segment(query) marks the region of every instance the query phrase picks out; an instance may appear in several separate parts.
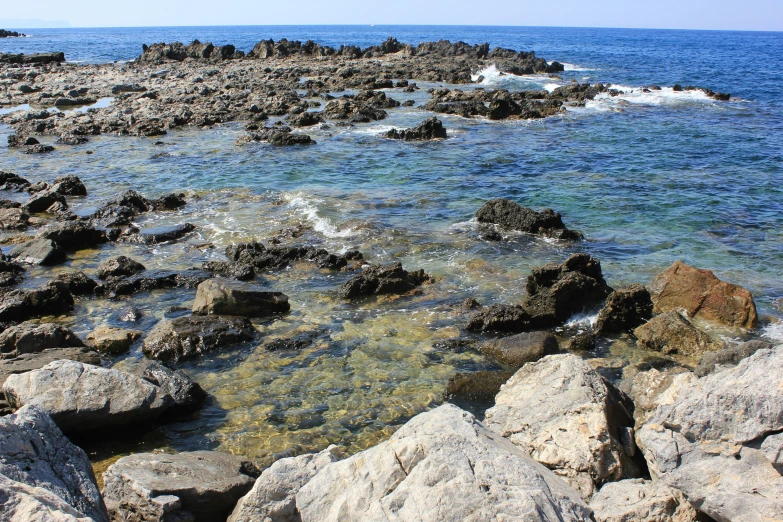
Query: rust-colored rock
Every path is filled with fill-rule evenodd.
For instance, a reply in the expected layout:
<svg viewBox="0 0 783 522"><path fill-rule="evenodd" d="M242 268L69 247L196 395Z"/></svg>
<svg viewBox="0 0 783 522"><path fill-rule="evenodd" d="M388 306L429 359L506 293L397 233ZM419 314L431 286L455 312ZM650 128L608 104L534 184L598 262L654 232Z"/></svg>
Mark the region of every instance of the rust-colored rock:
<svg viewBox="0 0 783 522"><path fill-rule="evenodd" d="M651 295L656 314L672 310L684 311L689 317L732 327L752 328L756 326L758 318L754 301L750 292L740 286L721 281L710 270L698 269L678 261L657 276L647 287Z"/></svg>

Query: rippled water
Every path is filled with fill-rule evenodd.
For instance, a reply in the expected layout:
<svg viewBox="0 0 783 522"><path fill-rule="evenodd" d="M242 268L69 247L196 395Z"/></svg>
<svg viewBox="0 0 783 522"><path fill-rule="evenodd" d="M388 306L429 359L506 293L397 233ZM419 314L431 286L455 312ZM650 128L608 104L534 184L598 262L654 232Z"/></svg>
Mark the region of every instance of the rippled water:
<svg viewBox="0 0 783 522"><path fill-rule="evenodd" d="M464 319L456 307L468 296L485 304L518 302L524 294L524 279L532 266L561 259L580 249L600 258L610 286L647 281L677 259L715 271L721 277L751 289L764 320L757 334L783 340L783 99L782 34L582 29L484 28L275 28L122 29L116 30L33 30L34 38L0 41L0 50L64 50L72 60L100 61L133 58L142 42L201 39L248 48L262 37L311 38L324 44L376 44L389 33L410 42L448 38L537 51L543 57L568 63L563 79L500 76L490 68L481 72L485 87L552 88L570 80L610 82L629 92L616 98L604 97L558 117L532 122L494 122L441 116L450 134L446 141L420 144L394 142L378 137L382 131L416 124L429 114L415 108L392 109L387 121L311 132L317 146L278 149L264 144L234 145L243 132L241 124L175 132L158 139L97 137L88 144L32 157L1 147L0 166L36 181L76 173L86 182L91 196L72 205L84 214L126 187L153 197L176 190L189 193L189 205L177 213L143 216L140 225L191 222L198 226L197 237L177 245L109 247L80 253L68 266L93 271L101 260L124 252L152 268L189 268L209 259L222 259L223 248L232 242L267 238L283 228L300 224L312 227L299 241L321 245L334 252L360 248L371 262L402 261L407 268L424 268L438 279L419 296L344 303L335 291L351 274L319 271L306 264L263 275L260 283L291 296L292 314L257 326L267 339L317 331L319 341L301 352L269 352L262 346L248 345L181 366L215 397L200 414L112 448L96 448L96 459L121 451L164 446L176 448L217 447L269 461L275 457L341 442L353 451L374 444L407 419L441 401L445 384L454 372L496 368L489 360L471 351L457 353L432 347L439 340L459 337ZM479 240L469 219L485 200L505 196L531 207L551 207L563 213L567 226L583 231L588 240L578 245L565 245L519 235L495 244ZM103 323L119 325L113 312L132 303L146 311L140 327L147 330L172 306L190 306L194 291L173 291L138 296L119 302L80 300L72 326L82 334ZM602 344L593 356L607 357L607 372L647 356L620 340ZM735 95L731 102L716 102L698 93L673 93L675 83L700 85ZM388 92L394 99L424 101L424 89L414 94ZM665 89L644 94L638 87L654 83ZM130 365L140 354L139 346L119 367ZM10 130L0 126L0 144Z"/></svg>

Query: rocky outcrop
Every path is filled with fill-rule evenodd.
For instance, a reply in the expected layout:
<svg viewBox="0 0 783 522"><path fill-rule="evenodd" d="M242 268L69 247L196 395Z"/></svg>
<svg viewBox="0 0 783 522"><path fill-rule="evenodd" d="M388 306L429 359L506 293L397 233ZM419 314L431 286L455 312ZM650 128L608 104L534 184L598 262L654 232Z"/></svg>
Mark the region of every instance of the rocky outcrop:
<svg viewBox="0 0 783 522"><path fill-rule="evenodd" d="M604 483L639 476L640 470L633 460L634 450L632 438L633 417L631 401L601 377L581 358L575 355L566 354L548 356L536 362L526 364L504 385L495 399L495 406L486 411L486 426L501 434L526 453L552 470L588 498Z"/></svg>
<svg viewBox="0 0 783 522"><path fill-rule="evenodd" d="M407 293L426 283L432 282L433 278L421 269L417 271L409 272L403 269L401 262L388 265L372 265L342 285L339 291L340 297L347 299L371 295L394 294L398 295Z"/></svg>
<svg viewBox="0 0 783 522"><path fill-rule="evenodd" d="M18 262L32 265L51 266L60 264L66 261L66 252L55 242L49 239L37 239L15 246L9 254L10 258Z"/></svg>
<svg viewBox="0 0 783 522"><path fill-rule="evenodd" d="M109 517L98 489L90 462L85 452L73 444L66 438L47 414L31 406L27 406L14 414L0 418L0 485L0 508L0 518L13 521L20 520L61 521L79 519L86 522L88 518L94 522L109 522ZM71 508L66 510L63 503Z"/></svg>
<svg viewBox="0 0 783 522"><path fill-rule="evenodd" d="M53 52L51 53L27 54L14 54L0 53L0 63L15 64L40 64L61 63L65 61L65 55L61 52Z"/></svg>
<svg viewBox="0 0 783 522"><path fill-rule="evenodd" d="M613 333L631 331L643 324L653 316L653 304L648 290L643 285L635 284L614 291L608 297L604 307L599 314L596 325L596 331L603 333Z"/></svg>
<svg viewBox="0 0 783 522"><path fill-rule="evenodd" d="M255 330L248 319L243 317L209 315L211 316L185 316L159 322L149 333L145 339L143 350L146 355L154 359L165 360L176 360L193 357L215 350L227 348L233 345L253 339Z"/></svg>
<svg viewBox="0 0 783 522"><path fill-rule="evenodd" d="M290 308L288 297L280 292L270 292L257 285L220 278L205 281L198 286L192 310L195 315L229 315L247 317L262 317L289 312Z"/></svg>
<svg viewBox="0 0 783 522"><path fill-rule="evenodd" d="M383 120L389 115L386 111L368 104L357 102L349 99L331 100L322 111L323 116L329 119L346 121L350 123L366 123Z"/></svg>
<svg viewBox="0 0 783 522"><path fill-rule="evenodd" d="M653 368L639 373L634 376L630 386L629 395L634 403L634 417L636 421L635 426L638 430L660 406L672 404L676 399L681 389L697 380L696 374L688 371L680 372L658 370Z"/></svg>
<svg viewBox="0 0 783 522"><path fill-rule="evenodd" d="M674 353L689 356L696 356L707 352L722 349L722 344L714 340L708 335L694 326L677 311L669 311L653 318L648 322L634 330L638 345L643 348L669 354Z"/></svg>
<svg viewBox="0 0 783 522"><path fill-rule="evenodd" d="M31 405L49 414L61 430L66 433L94 434L95 430L122 426L136 428L150 425L164 412L168 405L164 394L155 386L135 376L113 369L107 369L73 361L60 360L51 363L38 370L22 374L12 375L7 378L3 387L8 402L15 409Z"/></svg>
<svg viewBox="0 0 783 522"><path fill-rule="evenodd" d="M105 282L94 289L94 294L112 299L121 296L133 295L137 293L163 289L180 288L195 288L201 283L211 277L209 273L199 270L187 270L179 272L160 270L151 270L128 277L120 276L107 278Z"/></svg>
<svg viewBox="0 0 783 522"><path fill-rule="evenodd" d="M205 264L205 269L235 276L242 274L238 279L245 280L253 279L255 273L264 270L285 268L298 261L312 262L320 269L336 270L348 267L351 263L357 263L363 260L361 252L351 251L339 256L328 252L324 249L302 246L275 246L267 247L258 242L241 243L227 247L225 253L229 263L213 262Z"/></svg>
<svg viewBox="0 0 783 522"><path fill-rule="evenodd" d="M452 405L445 405L429 412L418 415L401 428L386 442L341 461L327 465L296 494L296 506L303 522L368 522L394 520L416 522L439 520L522 520L529 518L537 520L588 521L591 513L578 494L543 466L533 461L522 451L485 427L470 414Z"/></svg>
<svg viewBox="0 0 783 522"><path fill-rule="evenodd" d="M425 120L420 124L413 128L400 130L392 129L383 134L386 138L407 141L419 141L439 139L446 139L447 133L441 121L434 117Z"/></svg>
<svg viewBox="0 0 783 522"><path fill-rule="evenodd" d="M696 511L679 491L650 481L639 479L629 479L606 484L590 499L590 506L594 511L595 521L600 522L694 522L698 520Z"/></svg>
<svg viewBox="0 0 783 522"><path fill-rule="evenodd" d="M87 344L99 352L111 355L118 355L129 351L132 344L142 336L142 332L135 330L129 330L105 326L100 326L87 336Z"/></svg>
<svg viewBox="0 0 783 522"><path fill-rule="evenodd" d="M674 310L686 313L688 317L731 327L752 328L756 326L758 318L754 301L750 292L744 288L719 280L710 270L701 270L677 261L653 280L648 286L657 313Z"/></svg>
<svg viewBox="0 0 783 522"><path fill-rule="evenodd" d="M482 353L502 364L516 368L521 368L525 363L536 361L547 355L555 354L559 349L559 345L555 336L548 332L528 332L485 342L479 348Z"/></svg>
<svg viewBox="0 0 783 522"><path fill-rule="evenodd" d="M772 452L763 450L766 440L783 431L783 392L779 377L783 371L783 346L770 350L760 350L733 367L706 376L682 388L674 402L659 407L648 421L636 434L636 439L647 461L652 479L681 491L695 508L718 521L775 519L783 512L783 478L769 457Z"/></svg>
<svg viewBox="0 0 783 522"><path fill-rule="evenodd" d="M345 457L336 446L331 446L318 454L309 454L278 460L270 468L266 469L256 481L252 488L237 504L227 522L254 522L258 521L281 522L301 520L296 505L296 493L324 467Z"/></svg>
<svg viewBox="0 0 783 522"><path fill-rule="evenodd" d="M112 519L133 522L161 522L190 520L194 522L223 522L241 497L252 488L259 471L249 460L226 453L207 451L194 451L175 454L153 453L139 453L120 459L103 474L104 485L103 496Z"/></svg>
<svg viewBox="0 0 783 522"><path fill-rule="evenodd" d="M18 37L22 37L26 36L25 34L14 31L10 31L2 29L0 29L0 38Z"/></svg>
<svg viewBox="0 0 783 522"><path fill-rule="evenodd" d="M582 234L566 228L559 213L554 212L551 208L539 212L531 209L523 207L512 201L505 199L495 199L487 202L477 211L475 218L479 223L492 224L499 226L505 229L517 231L565 240L577 240L582 239Z"/></svg>
<svg viewBox="0 0 783 522"><path fill-rule="evenodd" d="M0 334L0 353L5 353L4 357L15 357L21 354L37 353L46 349L74 347L83 347L84 343L76 334L69 329L60 325L52 323L37 324L32 322L26 322L10 327Z"/></svg>
<svg viewBox="0 0 783 522"><path fill-rule="evenodd" d="M293 133L290 128L265 128L258 131L249 132L247 135L239 139L237 143L240 144L254 142L267 142L274 146L312 145L317 144L309 135L298 133ZM302 123L302 118L293 123Z"/></svg>
<svg viewBox="0 0 783 522"><path fill-rule="evenodd" d="M244 53L236 50L233 45L215 46L211 43L202 44L199 40L195 40L187 46L179 42L174 42L170 44L163 43L153 44L149 46L143 45L142 53L139 59L140 62L155 63L161 63L169 60L178 61L182 61L188 59L194 60L215 62L223 60L243 57Z"/></svg>

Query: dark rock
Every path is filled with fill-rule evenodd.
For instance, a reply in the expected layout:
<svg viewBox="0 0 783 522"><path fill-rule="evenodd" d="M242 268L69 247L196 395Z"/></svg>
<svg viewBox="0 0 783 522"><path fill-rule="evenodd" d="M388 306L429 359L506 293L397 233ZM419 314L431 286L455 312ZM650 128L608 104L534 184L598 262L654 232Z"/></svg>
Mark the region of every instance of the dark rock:
<svg viewBox="0 0 783 522"><path fill-rule="evenodd" d="M84 343L76 334L69 329L60 325L52 323L45 323L39 324L31 322L26 322L10 327L0 334L0 353L7 354L4 358L15 357L21 354L37 353L46 349L57 348L83 347Z"/></svg>
<svg viewBox="0 0 783 522"><path fill-rule="evenodd" d="M67 175L56 178L51 188L57 193L66 196L87 196L87 189L81 180L77 176L71 175Z"/></svg>
<svg viewBox="0 0 783 522"><path fill-rule="evenodd" d="M159 387L163 393L169 397L171 402L165 416L175 417L189 414L199 409L208 395L198 384L181 371L171 369L159 362L143 359L139 366L135 367L134 374Z"/></svg>
<svg viewBox="0 0 783 522"><path fill-rule="evenodd" d="M64 196L52 190L45 190L32 195L28 201L23 204L21 208L28 213L36 213L45 211L57 202L67 204Z"/></svg>
<svg viewBox="0 0 783 522"><path fill-rule="evenodd" d="M521 306L499 305L494 305L484 308L471 318L466 326L466 330L473 331L508 332L520 332L530 328L530 316Z"/></svg>
<svg viewBox="0 0 783 522"><path fill-rule="evenodd" d="M329 119L340 120L346 120L353 123L366 123L385 119L389 115L382 109L376 108L370 105L356 102L351 100L343 99L330 101L322 111L323 116Z"/></svg>
<svg viewBox="0 0 783 522"><path fill-rule="evenodd" d="M275 146L310 145L317 143L308 135L293 133L288 128L282 129L266 128L257 132L251 132L247 135L239 140L238 143L257 142L267 142Z"/></svg>
<svg viewBox="0 0 783 522"><path fill-rule="evenodd" d="M57 281L51 281L39 288L28 290L11 290L0 296L0 322L21 321L36 317L65 314L71 311L74 304L73 297L68 287L65 283Z"/></svg>
<svg viewBox="0 0 783 522"><path fill-rule="evenodd" d="M287 118L287 122L293 127L307 127L315 125L323 122L323 118L316 112L311 112L307 111L299 114L291 116Z"/></svg>
<svg viewBox="0 0 783 522"><path fill-rule="evenodd" d="M69 133L62 133L58 138L55 143L57 144L73 146L80 145L88 142L89 140L86 136L76 135Z"/></svg>
<svg viewBox="0 0 783 522"><path fill-rule="evenodd" d="M185 193L180 193L178 194L170 194L149 202L151 207L155 210L176 210L186 205Z"/></svg>
<svg viewBox="0 0 783 522"><path fill-rule="evenodd" d="M66 259L66 252L55 242L49 239L42 239L37 239L15 246L10 253L10 257L18 262L34 265L51 266L63 263Z"/></svg>
<svg viewBox="0 0 783 522"><path fill-rule="evenodd" d="M27 180L13 173L5 171L0 171L0 190L9 190L19 192L24 190L30 186L30 182Z"/></svg>
<svg viewBox="0 0 783 522"><path fill-rule="evenodd" d="M8 261L4 256L0 256L0 288L5 288L17 285L24 279L22 274L26 271L23 266L13 262Z"/></svg>
<svg viewBox="0 0 783 522"><path fill-rule="evenodd" d="M232 245L226 248L226 255L232 265L251 266L258 270L287 268L291 263L298 261L306 261L315 263L319 268L335 270L348 266L351 261L362 261L363 256L360 252L352 251L340 256L330 253L323 249L318 249L314 247L292 246L277 246L266 248L262 243L254 242Z"/></svg>
<svg viewBox="0 0 783 522"><path fill-rule="evenodd" d="M65 61L65 55L61 52L52 52L50 53L28 54L8 54L0 53L0 63L19 64L40 64L61 63Z"/></svg>
<svg viewBox="0 0 783 522"><path fill-rule="evenodd" d="M274 339L263 344L264 348L269 351L279 351L302 350L312 345L317 339L326 333L322 330L313 330L299 333L290 337Z"/></svg>
<svg viewBox="0 0 783 522"><path fill-rule="evenodd" d="M342 298L347 299L369 295L392 294L403 294L412 290L426 282L432 282L432 277L421 270L411 272L405 271L400 262L388 265L372 265L342 285L339 292Z"/></svg>
<svg viewBox="0 0 783 522"><path fill-rule="evenodd" d="M39 233L36 237L54 241L61 246L67 251L75 251L91 248L108 241L105 231L97 229L89 223L78 220L73 221L59 222L51 225Z"/></svg>
<svg viewBox="0 0 783 522"><path fill-rule="evenodd" d="M20 208L0 208L0 229L5 230L23 230L28 229L30 217L28 213Z"/></svg>
<svg viewBox="0 0 783 522"><path fill-rule="evenodd" d="M11 148L27 146L31 146L41 144L36 138L32 137L28 137L13 135L8 136L8 146Z"/></svg>
<svg viewBox="0 0 783 522"><path fill-rule="evenodd" d="M759 350L773 348L773 344L762 340L753 340L733 346L727 347L717 351L705 353L702 357L695 371L696 375L700 377L707 375L724 366L735 366L742 360L752 355Z"/></svg>
<svg viewBox="0 0 783 522"><path fill-rule="evenodd" d="M245 264L211 261L209 262L205 262L202 266L203 269L210 272L215 272L227 277L231 277L240 281L249 281L255 279L255 270L253 266Z"/></svg>
<svg viewBox="0 0 783 522"><path fill-rule="evenodd" d="M597 321L596 330L601 333L631 331L651 318L653 310L653 304L650 294L644 286L637 284L625 288L619 289L610 294L604 307L599 314Z"/></svg>
<svg viewBox="0 0 783 522"><path fill-rule="evenodd" d="M547 355L552 355L559 351L558 341L551 333L540 331L534 332L521 333L513 336L485 342L479 348L482 353L502 364L515 368L521 368L525 363L536 361Z"/></svg>
<svg viewBox="0 0 783 522"><path fill-rule="evenodd" d="M103 262L98 268L98 277L101 279L107 279L108 277L127 276L131 276L146 270L146 267L140 263L125 256L118 256L120 257Z"/></svg>
<svg viewBox="0 0 783 522"><path fill-rule="evenodd" d="M388 138L409 141L444 139L447 137L446 129L443 126L441 121L434 117L425 120L414 128L401 130L393 129L383 135Z"/></svg>
<svg viewBox="0 0 783 522"><path fill-rule="evenodd" d="M111 226L126 225L130 223L131 219L153 209L152 208L151 202L133 190L127 190L112 201L109 202L100 208L93 214L92 218L97 222L104 226Z"/></svg>
<svg viewBox="0 0 783 522"><path fill-rule="evenodd" d="M477 212L475 217L479 223L486 223L498 225L506 229L518 231L566 240L577 240L582 239L581 233L567 229L563 223L560 215L551 209L545 209L540 212L520 206L512 201L504 199L494 199L484 204Z"/></svg>
<svg viewBox="0 0 783 522"><path fill-rule="evenodd" d="M22 207L20 202L3 199L0 199L0 208L7 209L14 208L18 208Z"/></svg>
<svg viewBox="0 0 783 522"><path fill-rule="evenodd" d="M594 349L596 345L596 334L592 332L583 332L572 337L569 341L568 350L571 351L588 351Z"/></svg>
<svg viewBox="0 0 783 522"><path fill-rule="evenodd" d="M212 351L221 349L253 339L255 330L248 319L243 317L221 316L185 316L159 322L150 332L144 342L143 352L151 358L161 360L174 360L193 357Z"/></svg>
<svg viewBox="0 0 783 522"><path fill-rule="evenodd" d="M122 241L134 243L149 244L157 244L176 241L193 231L196 227L188 222L179 225L154 227L143 229L137 232L133 232L127 235L121 237Z"/></svg>
<svg viewBox="0 0 783 522"><path fill-rule="evenodd" d="M95 290L96 295L112 298L124 295L132 295L137 293L161 289L180 288L195 288L202 282L210 278L211 274L198 270L188 270L179 272L160 270L153 270L127 277L110 277L103 284L98 286Z"/></svg>
<svg viewBox="0 0 783 522"><path fill-rule="evenodd" d="M128 330L104 326L100 326L87 335L87 342L89 346L101 353L112 355L119 355L129 351L133 343L141 337L143 333L137 330Z"/></svg>
<svg viewBox="0 0 783 522"><path fill-rule="evenodd" d="M69 288L71 293L76 296L87 295L92 295L98 283L89 277L83 272L71 272L57 275L56 280L65 283Z"/></svg>
<svg viewBox="0 0 783 522"><path fill-rule="evenodd" d="M450 378L447 384L445 395L446 399L460 399L470 401L475 401L488 402L493 401L495 396L499 392L501 387L514 373L513 371L479 371L477 372L465 373L459 372Z"/></svg>
<svg viewBox="0 0 783 522"><path fill-rule="evenodd" d="M26 147L24 151L25 154L36 154L47 153L52 152L56 150L53 146L40 144L37 144Z"/></svg>
<svg viewBox="0 0 783 522"><path fill-rule="evenodd" d="M247 317L261 317L288 312L290 308L288 297L280 292L269 292L254 284L229 280L220 278L204 281L198 287L192 310L195 315L229 315Z"/></svg>

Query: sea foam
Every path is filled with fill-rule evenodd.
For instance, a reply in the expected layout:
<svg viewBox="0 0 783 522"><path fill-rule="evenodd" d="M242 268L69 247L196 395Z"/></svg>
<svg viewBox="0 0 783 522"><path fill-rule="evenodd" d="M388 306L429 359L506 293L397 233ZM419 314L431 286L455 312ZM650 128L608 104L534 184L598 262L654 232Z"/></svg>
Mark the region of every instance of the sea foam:
<svg viewBox="0 0 783 522"><path fill-rule="evenodd" d="M318 232L329 238L339 238L350 237L356 234L356 230L352 228L340 229L328 218L320 215L318 204L324 201L310 196L300 192L292 195L283 195L283 199L287 202L289 206L313 225L313 229Z"/></svg>

